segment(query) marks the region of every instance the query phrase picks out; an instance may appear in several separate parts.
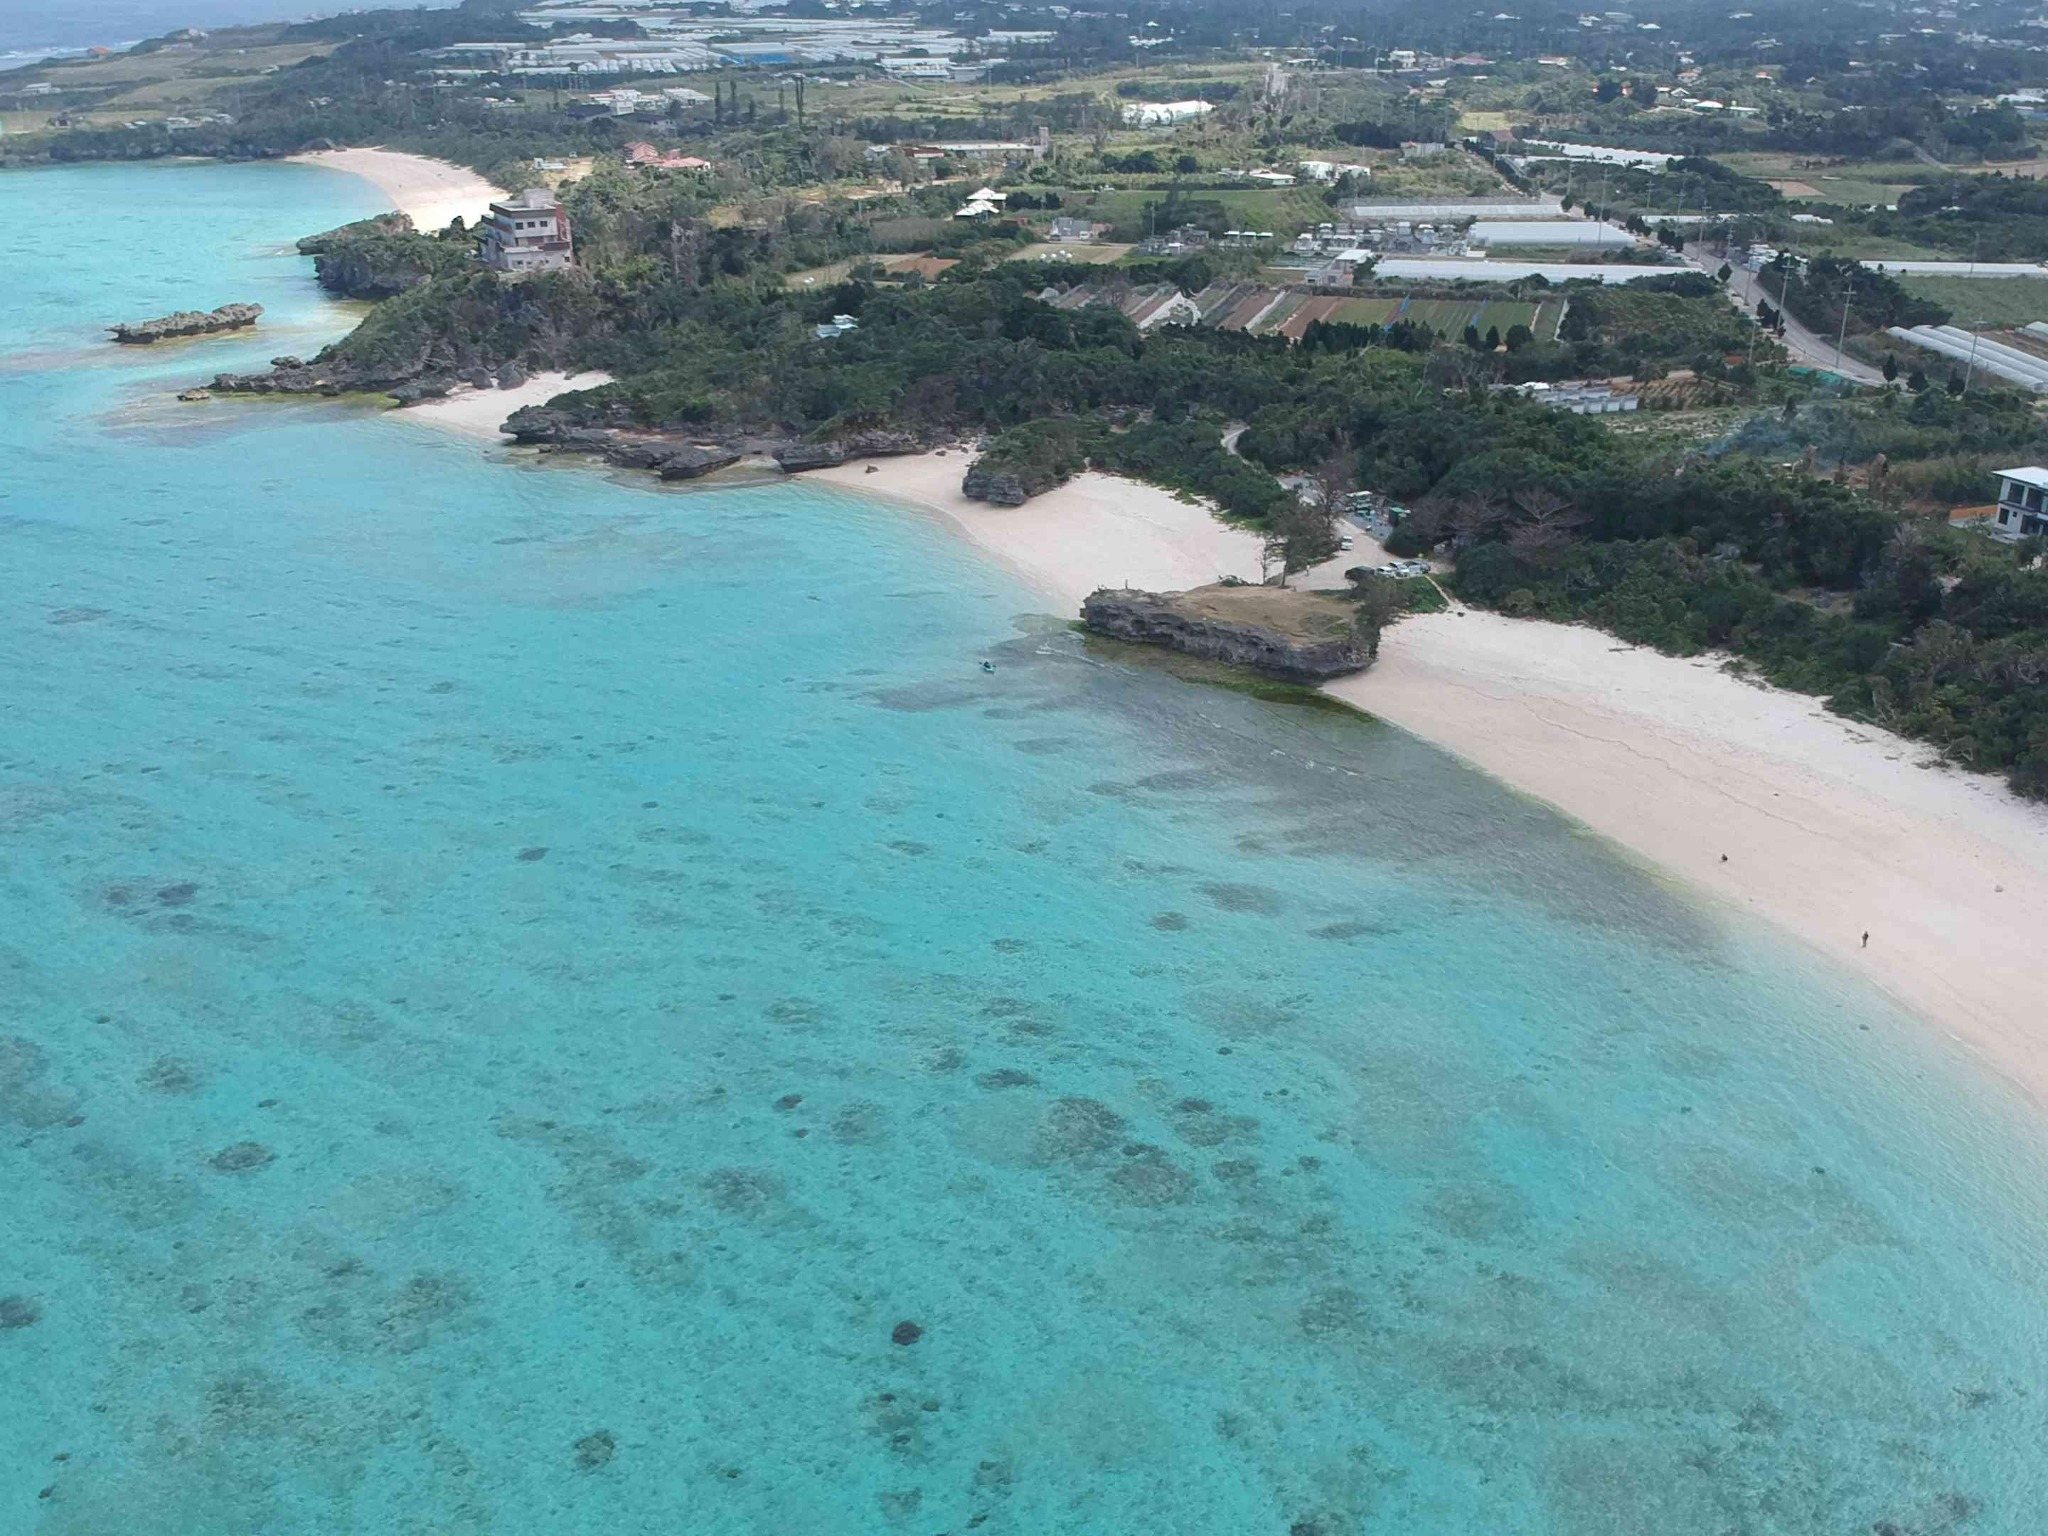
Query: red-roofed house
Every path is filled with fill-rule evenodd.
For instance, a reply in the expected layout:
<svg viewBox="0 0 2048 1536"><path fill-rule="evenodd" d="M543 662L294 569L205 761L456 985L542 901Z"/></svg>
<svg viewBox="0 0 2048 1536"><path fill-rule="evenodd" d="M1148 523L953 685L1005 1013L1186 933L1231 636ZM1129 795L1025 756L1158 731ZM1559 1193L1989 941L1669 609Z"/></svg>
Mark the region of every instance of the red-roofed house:
<svg viewBox="0 0 2048 1536"><path fill-rule="evenodd" d="M627 164L638 167L672 170L707 170L711 168L711 161L674 152L663 152L650 142L636 141L625 146L624 154Z"/></svg>

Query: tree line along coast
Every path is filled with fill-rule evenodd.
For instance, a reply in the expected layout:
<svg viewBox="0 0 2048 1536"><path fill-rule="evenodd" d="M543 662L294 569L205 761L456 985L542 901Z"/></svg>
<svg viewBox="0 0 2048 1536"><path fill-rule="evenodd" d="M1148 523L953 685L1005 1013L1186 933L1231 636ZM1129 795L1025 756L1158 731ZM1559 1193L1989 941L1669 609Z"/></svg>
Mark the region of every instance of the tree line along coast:
<svg viewBox="0 0 2048 1536"><path fill-rule="evenodd" d="M1140 49L1068 20L966 48L941 89L873 60L720 67L713 94L623 70L599 83L450 65L490 44L551 48L593 27L472 1L449 12L377 12L271 29L154 41L127 60L186 82L232 78L232 104L174 126L128 118L107 60L0 76L10 163L197 153L257 159L338 143L376 143L473 167L506 191L536 183L575 241L552 270L498 271L476 261L476 229L373 220L309 240L323 285L376 305L350 335L312 358L215 389L434 394L507 371L599 370L611 380L513 417L524 440L669 463L778 444L795 466L974 438L973 486L1015 501L1100 469L1201 499L1266 539L1280 578L1329 564L1362 506L1401 510L1373 528L1393 555L1434 557L1454 598L1514 616L1583 622L1669 653L1726 652L1754 673L2048 797L2048 577L2032 530L1984 526L2004 469L2048 459L2033 393L1897 334L1951 324L1956 283L1911 265L2048 258L2048 204L2019 165L2035 140L2020 63L1986 44L1966 83L1910 43L1871 64L1848 59L1826 19L1776 62L1724 14L1649 37L1634 29L1445 22L1399 6L1373 25L1423 47L1242 38L1200 5L1131 15ZM1375 626L1432 599L1360 565L1344 593ZM625 17L594 30L628 44L639 24ZM1996 344L2032 346L2018 322Z"/></svg>

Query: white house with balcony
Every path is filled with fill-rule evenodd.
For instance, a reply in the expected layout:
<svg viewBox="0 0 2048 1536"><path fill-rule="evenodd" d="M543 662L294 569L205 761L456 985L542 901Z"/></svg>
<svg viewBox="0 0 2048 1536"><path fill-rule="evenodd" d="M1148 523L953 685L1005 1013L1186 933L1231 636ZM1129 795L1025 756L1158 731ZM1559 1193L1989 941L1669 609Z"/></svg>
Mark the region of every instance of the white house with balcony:
<svg viewBox="0 0 2048 1536"><path fill-rule="evenodd" d="M485 218L478 225L479 256L485 265L502 272L519 273L567 268L573 264L573 248L569 220L553 193L543 188L528 188L514 198L492 203Z"/></svg>
<svg viewBox="0 0 2048 1536"><path fill-rule="evenodd" d="M2001 492L1994 513L1984 526L1996 537L2012 541L2035 535L2048 535L2048 494L2048 468L2035 466L1997 471Z"/></svg>

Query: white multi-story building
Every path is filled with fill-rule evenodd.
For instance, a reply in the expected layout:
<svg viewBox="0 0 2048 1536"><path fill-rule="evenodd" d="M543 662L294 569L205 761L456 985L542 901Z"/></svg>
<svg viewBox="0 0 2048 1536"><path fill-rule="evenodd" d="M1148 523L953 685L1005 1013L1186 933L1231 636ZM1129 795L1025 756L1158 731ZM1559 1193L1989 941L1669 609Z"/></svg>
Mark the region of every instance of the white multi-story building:
<svg viewBox="0 0 2048 1536"><path fill-rule="evenodd" d="M2002 539L2013 540L2036 535L2048 535L2048 468L2029 466L1998 471L2000 494L1995 513L1986 524L1989 532Z"/></svg>
<svg viewBox="0 0 2048 1536"><path fill-rule="evenodd" d="M566 268L573 262L573 247L569 221L554 194L543 188L528 188L515 198L491 203L488 215L478 226L479 256L485 265L502 272L519 273Z"/></svg>

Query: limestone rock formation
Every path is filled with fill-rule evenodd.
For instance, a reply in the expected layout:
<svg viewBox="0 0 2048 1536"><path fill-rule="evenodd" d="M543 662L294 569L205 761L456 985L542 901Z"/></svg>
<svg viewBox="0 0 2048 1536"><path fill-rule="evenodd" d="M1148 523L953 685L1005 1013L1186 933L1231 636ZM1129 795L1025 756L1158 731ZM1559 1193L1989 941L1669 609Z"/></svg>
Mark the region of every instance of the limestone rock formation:
<svg viewBox="0 0 2048 1536"><path fill-rule="evenodd" d="M1318 681L1364 669L1377 651L1378 631L1358 621L1352 605L1333 595L1247 585L1216 585L1179 593L1155 593L1125 589L1099 589L1084 602L1081 617L1089 630L1126 642L1162 646L1187 654L1296 681Z"/></svg>
<svg viewBox="0 0 2048 1536"><path fill-rule="evenodd" d="M1005 506L1022 506L1032 493L1019 475L1003 471L986 469L978 462L968 470L962 484L962 494L969 499Z"/></svg>
<svg viewBox="0 0 2048 1536"><path fill-rule="evenodd" d="M742 456L739 451L727 448L707 448L694 445L683 445L672 449L659 465L659 477L666 481L694 479L737 462Z"/></svg>
<svg viewBox="0 0 2048 1536"><path fill-rule="evenodd" d="M250 303L229 303L208 312L180 311L151 320L108 326L117 344L144 345L167 339L179 339L219 333L253 326L264 311L261 305Z"/></svg>
<svg viewBox="0 0 2048 1536"><path fill-rule="evenodd" d="M773 456L780 468L787 473L798 473L806 470L839 466L845 462L848 455L844 446L836 443L794 443L775 449Z"/></svg>

